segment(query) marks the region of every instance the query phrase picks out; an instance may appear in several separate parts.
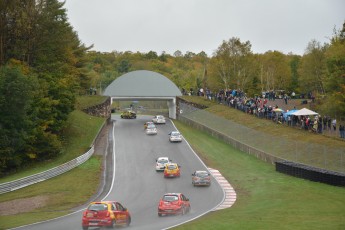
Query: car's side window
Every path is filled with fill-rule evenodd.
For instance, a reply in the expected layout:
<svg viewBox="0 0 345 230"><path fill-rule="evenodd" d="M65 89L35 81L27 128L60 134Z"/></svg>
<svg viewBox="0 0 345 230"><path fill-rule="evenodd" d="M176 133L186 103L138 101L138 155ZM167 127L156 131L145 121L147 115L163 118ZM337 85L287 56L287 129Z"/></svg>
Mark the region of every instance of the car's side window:
<svg viewBox="0 0 345 230"><path fill-rule="evenodd" d="M116 203L117 210L119 211L123 211L124 208L123 207L120 203Z"/></svg>
<svg viewBox="0 0 345 230"><path fill-rule="evenodd" d="M111 208L113 211L116 210L115 204L113 203L112 202Z"/></svg>
<svg viewBox="0 0 345 230"><path fill-rule="evenodd" d="M184 195L182 193L181 198L184 202L186 199Z"/></svg>

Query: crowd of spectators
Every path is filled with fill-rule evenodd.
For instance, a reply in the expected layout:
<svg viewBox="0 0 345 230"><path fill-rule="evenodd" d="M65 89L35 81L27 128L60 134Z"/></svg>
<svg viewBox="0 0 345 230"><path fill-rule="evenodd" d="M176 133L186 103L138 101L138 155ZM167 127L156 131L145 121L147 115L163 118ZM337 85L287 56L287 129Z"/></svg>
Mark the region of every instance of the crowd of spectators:
<svg viewBox="0 0 345 230"><path fill-rule="evenodd" d="M270 91L258 96L251 98L247 97L243 91L239 89L220 90L214 94L211 90L207 89L199 89L195 94L198 96L203 96L210 100L215 100L220 104L224 104L230 107L240 110L245 113L253 115L257 117L271 120L280 124L296 127L316 133L323 133L327 131L333 133L337 132L337 123L336 119L326 115L322 116L321 115L311 116L301 116L287 115L285 111L276 105L272 107L270 101L275 101L277 97L283 100L285 104L295 96L294 92L288 95L282 91L280 92ZM345 129L344 124L339 124L338 129L340 138L345 138ZM190 95L194 95L194 91L190 90L188 94ZM308 93L308 97L312 100L314 99L312 95Z"/></svg>

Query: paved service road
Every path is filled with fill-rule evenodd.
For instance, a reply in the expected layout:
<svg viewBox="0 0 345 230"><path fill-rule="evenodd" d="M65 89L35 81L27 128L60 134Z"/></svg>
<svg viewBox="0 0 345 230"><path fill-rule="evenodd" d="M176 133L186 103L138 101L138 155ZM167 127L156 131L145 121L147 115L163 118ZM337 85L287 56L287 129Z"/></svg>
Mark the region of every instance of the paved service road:
<svg viewBox="0 0 345 230"><path fill-rule="evenodd" d="M158 135L146 135L144 131L144 122L151 120L152 116L139 115L136 119L121 119L117 114L111 118L114 120L113 130L109 133L109 148L115 158L115 164L106 168L108 173L115 176L113 185L111 180L107 180L106 184L111 190L102 200L116 200L123 204L130 212L132 216L132 224L127 228L133 230L137 229L144 230L165 229L198 217L213 209L222 202L225 193L213 177L211 187L193 187L191 183L191 176L192 172L198 169L206 169L205 165L201 162L188 145L184 139L181 143L170 143L168 134L175 129L172 123L168 119L166 124L157 125ZM191 203L191 212L183 216L168 216L158 217L157 210L158 202L161 196L168 192L180 192L184 193ZM32 229L39 230L48 229L53 230L68 229L72 230L77 229L81 229L81 220L82 210L71 215L38 224L23 227L18 229ZM163 173L155 171L155 158L166 155L181 166L181 177L167 179L163 177Z"/></svg>

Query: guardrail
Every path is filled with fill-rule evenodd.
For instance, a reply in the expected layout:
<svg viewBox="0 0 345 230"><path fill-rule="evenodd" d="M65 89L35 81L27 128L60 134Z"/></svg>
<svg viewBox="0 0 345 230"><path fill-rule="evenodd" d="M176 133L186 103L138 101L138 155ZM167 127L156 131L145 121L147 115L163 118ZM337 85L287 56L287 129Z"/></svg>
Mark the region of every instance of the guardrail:
<svg viewBox="0 0 345 230"><path fill-rule="evenodd" d="M80 156L70 161L58 166L48 170L29 176L12 181L3 183L0 184L0 194L3 194L9 192L34 184L38 183L59 175L68 171L78 166L86 161L91 157L94 152L94 144L87 152Z"/></svg>

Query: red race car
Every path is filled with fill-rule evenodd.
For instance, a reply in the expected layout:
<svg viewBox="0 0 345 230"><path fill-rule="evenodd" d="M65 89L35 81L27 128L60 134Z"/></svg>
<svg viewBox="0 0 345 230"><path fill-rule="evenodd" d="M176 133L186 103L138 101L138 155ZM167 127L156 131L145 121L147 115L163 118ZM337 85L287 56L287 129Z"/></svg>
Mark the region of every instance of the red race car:
<svg viewBox="0 0 345 230"><path fill-rule="evenodd" d="M167 193L160 199L158 207L158 216L167 215L172 215L179 214L183 215L188 212L189 212L191 208L189 199L185 197L182 193Z"/></svg>
<svg viewBox="0 0 345 230"><path fill-rule="evenodd" d="M114 201L100 201L98 202L94 202L90 203L87 209L83 212L82 221L82 226L83 230L87 230L90 227L102 227L104 226L113 228L116 225L120 225L129 226L131 221L131 217L129 211L118 202Z"/></svg>

